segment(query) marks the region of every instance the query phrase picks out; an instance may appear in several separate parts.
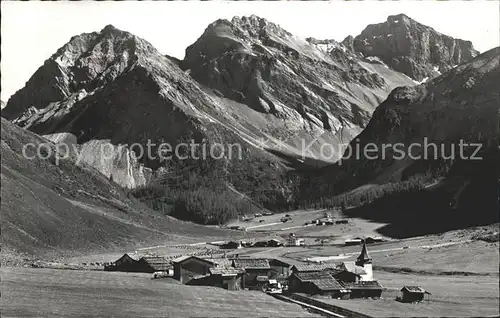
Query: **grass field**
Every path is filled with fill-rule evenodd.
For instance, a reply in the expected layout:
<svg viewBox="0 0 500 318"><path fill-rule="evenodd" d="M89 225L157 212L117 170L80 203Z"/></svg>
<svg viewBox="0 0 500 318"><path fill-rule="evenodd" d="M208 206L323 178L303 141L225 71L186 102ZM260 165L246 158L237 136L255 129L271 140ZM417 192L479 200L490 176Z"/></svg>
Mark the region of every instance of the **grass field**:
<svg viewBox="0 0 500 318"><path fill-rule="evenodd" d="M154 317L279 317L315 316L296 305L280 301L263 293L254 291L229 291L214 287L186 286L168 283L164 280L152 280L151 275L128 273L21 268L2 268L2 317L48 317L61 316L68 317L81 316Z"/></svg>
<svg viewBox="0 0 500 318"><path fill-rule="evenodd" d="M230 291L213 287L201 287L172 284L164 280L152 280L148 274L119 273L115 272L87 271L20 268L1 268L2 288L2 317L50 317L61 316L65 317L86 316L147 317L302 317L315 316L306 311L300 306L280 301L263 293L254 291Z"/></svg>

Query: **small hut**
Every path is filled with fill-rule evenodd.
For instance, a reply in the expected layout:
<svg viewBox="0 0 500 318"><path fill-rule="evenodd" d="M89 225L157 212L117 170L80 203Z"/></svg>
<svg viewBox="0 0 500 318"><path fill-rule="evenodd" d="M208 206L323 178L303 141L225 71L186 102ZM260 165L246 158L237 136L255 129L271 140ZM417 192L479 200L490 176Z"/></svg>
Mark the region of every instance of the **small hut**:
<svg viewBox="0 0 500 318"><path fill-rule="evenodd" d="M404 286L401 290L401 296L398 300L402 302L419 302L423 300L424 300L425 293L429 295L432 294L428 292L423 288L419 286Z"/></svg>

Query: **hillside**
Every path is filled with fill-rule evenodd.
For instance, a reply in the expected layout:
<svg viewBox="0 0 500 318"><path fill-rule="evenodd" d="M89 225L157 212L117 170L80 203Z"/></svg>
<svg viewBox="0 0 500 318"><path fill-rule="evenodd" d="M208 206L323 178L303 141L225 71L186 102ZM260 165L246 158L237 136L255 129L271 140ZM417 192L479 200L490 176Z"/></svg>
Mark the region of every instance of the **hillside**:
<svg viewBox="0 0 500 318"><path fill-rule="evenodd" d="M57 161L54 154L56 146L45 139L31 132L23 130L2 118L1 129L1 162L2 264L7 264L21 254L47 258L65 255L78 255L113 250L131 249L138 246L153 245L157 243L191 241L193 236L202 238L227 236L229 232L211 229L179 221L149 209L135 199L128 197L119 186L105 177L93 168L84 164L76 165L74 156ZM34 149L42 144L49 145L41 150L41 154L48 159L39 159ZM26 156L33 159L27 159L23 154L23 146L29 144L34 145L26 148Z"/></svg>
<svg viewBox="0 0 500 318"><path fill-rule="evenodd" d="M372 185L366 190L359 190L358 194L367 205L350 211L350 214L392 224L385 229L387 235L415 235L435 231L441 231L479 224L498 222L499 138L500 98L496 83L500 82L500 48L495 48L455 68L441 76L415 87L402 87L395 89L377 109L366 128L351 144L352 149L366 149L367 145L379 145L367 155L364 151L342 161L340 165L331 166L315 171L307 170L302 196L308 198L318 198L357 189L364 185ZM476 152L477 146L464 147L461 154L460 142L467 144L477 144L481 148ZM396 193L384 190L387 184L392 185ZM388 145L385 151L382 145Z"/></svg>
<svg viewBox="0 0 500 318"><path fill-rule="evenodd" d="M298 183L288 173L296 167L322 167L337 160L343 151L342 147L365 128L374 110L395 87L416 85L413 79L392 69L379 58L351 51L348 43L339 43L333 40L300 39L274 23L255 16L216 21L208 26L198 40L186 49L186 58L181 61L162 54L145 40L109 25L99 31L75 36L55 53L36 71L23 88L12 95L1 115L19 126L59 143L69 145L80 163L91 166L152 208L177 218L205 224L221 224L239 215L265 210L282 211L296 207ZM171 158L163 156L163 145L176 152ZM412 23L409 28L419 33L422 26Z"/></svg>
<svg viewBox="0 0 500 318"><path fill-rule="evenodd" d="M424 84L413 87L401 87L394 90L375 112L365 130L357 137L361 149L369 143L394 145L399 142L405 145L401 148L410 151L412 156L424 159L447 160L452 154L452 146L456 146L455 160L460 161L459 145L461 140L467 144L477 143L482 145L482 151L498 147L500 99L496 84L500 79L500 47L497 47ZM407 156L406 160L398 160L400 154L390 148L386 153L387 160L371 160L361 154L360 160L345 160L346 169L356 169L357 183L388 180L407 177L409 172L405 174L405 170L415 161ZM472 156L475 147L464 147L464 157ZM428 144L435 143L438 151L434 151L434 147L425 147L426 140ZM417 147L409 148L412 143L421 145ZM379 159L383 153L379 151Z"/></svg>

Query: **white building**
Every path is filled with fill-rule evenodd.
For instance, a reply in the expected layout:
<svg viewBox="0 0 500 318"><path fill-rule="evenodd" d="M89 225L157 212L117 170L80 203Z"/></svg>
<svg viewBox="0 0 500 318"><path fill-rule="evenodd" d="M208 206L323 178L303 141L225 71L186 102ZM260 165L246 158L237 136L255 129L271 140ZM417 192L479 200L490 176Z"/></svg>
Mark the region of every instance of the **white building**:
<svg viewBox="0 0 500 318"><path fill-rule="evenodd" d="M298 238L293 234L289 234L291 235L287 238L286 243L287 246L305 246L305 239L303 238Z"/></svg>

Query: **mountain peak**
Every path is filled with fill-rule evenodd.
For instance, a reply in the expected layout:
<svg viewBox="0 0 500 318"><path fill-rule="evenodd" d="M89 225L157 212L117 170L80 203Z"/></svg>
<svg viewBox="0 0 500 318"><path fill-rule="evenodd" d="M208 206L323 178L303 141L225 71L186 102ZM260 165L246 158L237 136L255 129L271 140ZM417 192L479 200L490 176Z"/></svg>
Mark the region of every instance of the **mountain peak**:
<svg viewBox="0 0 500 318"><path fill-rule="evenodd" d="M420 81L426 78L431 78L435 77L459 64L466 62L478 55L478 51L474 49L471 42L453 38L442 34L430 27L420 23L403 14L390 15L384 22L367 26L359 35L354 38L353 45L354 50L366 56L373 56L377 57L394 69L407 75L416 80Z"/></svg>
<svg viewBox="0 0 500 318"><path fill-rule="evenodd" d="M267 20L256 15L252 15L250 16L236 16L231 19L231 23L241 27L245 27L252 26L262 28L269 24L273 24L274 26L274 23L267 21Z"/></svg>
<svg viewBox="0 0 500 318"><path fill-rule="evenodd" d="M387 21L390 22L398 23L397 21L409 22L410 21L415 21L405 14L401 13L400 14L388 16Z"/></svg>
<svg viewBox="0 0 500 318"><path fill-rule="evenodd" d="M27 82L25 87L11 96L5 109L1 115L8 119L12 119L17 117L32 106L36 109L41 109L53 102L66 98L82 89L89 92L113 80L128 69L143 56L159 54L153 46L146 41L128 32L120 30L111 25L107 25L100 32L85 33L74 36L44 63ZM53 82L48 82L46 78L54 78ZM28 90L32 93L27 94Z"/></svg>
<svg viewBox="0 0 500 318"><path fill-rule="evenodd" d="M108 33L115 32L119 31L117 32L123 32L111 24L109 24L105 26L101 31L101 33Z"/></svg>

